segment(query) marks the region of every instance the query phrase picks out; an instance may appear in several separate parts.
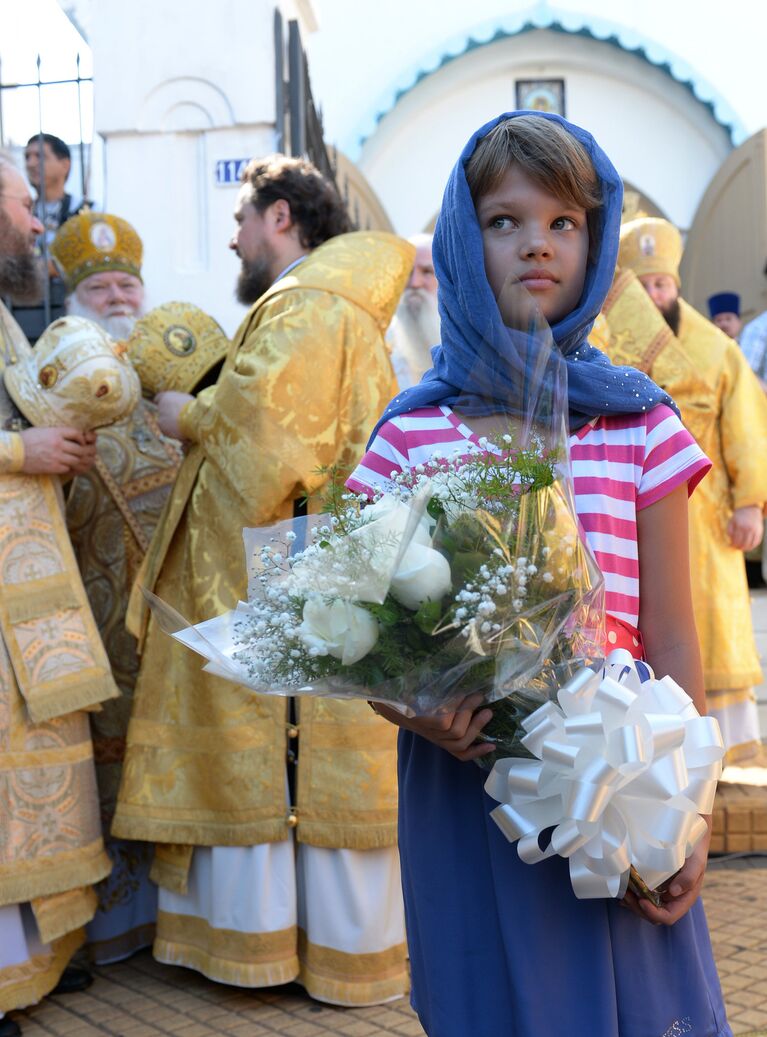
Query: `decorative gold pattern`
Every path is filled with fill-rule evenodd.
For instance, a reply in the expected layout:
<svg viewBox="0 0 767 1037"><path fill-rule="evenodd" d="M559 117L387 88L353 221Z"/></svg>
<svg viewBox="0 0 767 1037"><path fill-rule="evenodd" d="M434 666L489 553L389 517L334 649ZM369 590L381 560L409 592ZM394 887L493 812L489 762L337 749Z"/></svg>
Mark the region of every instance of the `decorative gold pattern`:
<svg viewBox="0 0 767 1037"><path fill-rule="evenodd" d="M376 1004L407 994L409 987L406 944L400 944L375 953L351 954L310 943L303 929L290 928L274 932L246 933L230 929L213 929L205 919L160 911L153 954L158 960L195 969L215 981L245 987L275 986L297 979L311 996L337 1004L356 1006Z"/></svg>
<svg viewBox="0 0 767 1037"><path fill-rule="evenodd" d="M143 248L141 240L135 230L126 220L110 214L91 212L84 212L68 219L58 230L51 246L51 255L71 291L85 278L95 273L114 270L128 273L140 279Z"/></svg>
<svg viewBox="0 0 767 1037"><path fill-rule="evenodd" d="M0 476L0 624L18 683L34 722L95 705L118 695L80 578L52 480L41 476Z"/></svg>
<svg viewBox="0 0 767 1037"><path fill-rule="evenodd" d="M204 919L158 911L157 934L153 950L154 956L161 961L192 968L216 981L244 987L276 986L292 981L299 975L299 964L296 949L296 928L290 928L273 932L257 933L244 933L229 929L214 929Z"/></svg>
<svg viewBox="0 0 767 1037"><path fill-rule="evenodd" d="M52 389L58 379L58 370L54 365L46 364L39 371L39 376L38 376L40 384L45 390Z"/></svg>
<svg viewBox="0 0 767 1037"><path fill-rule="evenodd" d="M607 336L607 343L609 343L610 331L606 316L622 295L627 286L636 280L636 274L630 270L624 270L618 267L615 272L611 286L606 297L602 308L602 312L598 315L597 322L604 319L605 323L604 332Z"/></svg>
<svg viewBox="0 0 767 1037"><path fill-rule="evenodd" d="M413 248L389 234L357 233L334 239L319 248L257 301L239 330L216 388L204 390L186 411L185 434L194 440L149 550L140 581L194 623L233 607L246 588L241 535L242 527L272 523L292 515L294 499L322 488L321 466L335 464L350 470L363 452L368 435L391 394L393 375L380 330L388 323L412 266ZM114 831L120 837L200 845L247 845L285 839L289 832L285 807L286 700L264 697L202 671L199 658L167 637L150 619L137 687ZM362 849L396 842L396 730L361 704L302 701L297 837L316 844ZM146 616L135 589L128 620L139 634ZM343 808L333 804L331 794L343 794Z"/></svg>
<svg viewBox="0 0 767 1037"><path fill-rule="evenodd" d="M78 712L36 725L29 724L3 645L0 641L0 757L5 765L0 773L0 802L2 806L0 853L0 904L19 903L80 887L105 877L110 866L103 849L98 816L95 777L88 730L88 715Z"/></svg>
<svg viewBox="0 0 767 1037"><path fill-rule="evenodd" d="M611 335L610 355L615 363L631 363L648 371L656 382L670 394L680 408L683 421L714 466L690 499L690 541L693 600L707 690L750 688L762 679L753 636L748 591L741 552L731 547L725 530L734 508L767 502L767 400L737 345L682 300L679 337L675 337L637 280L631 277L606 313ZM667 335L661 349L657 342Z"/></svg>
<svg viewBox="0 0 767 1037"><path fill-rule="evenodd" d="M215 320L198 308L188 303L170 302L156 308L139 320L126 344L128 353L139 376L145 396L152 397L161 391L171 390L191 393L216 365L222 363L230 348L230 341Z"/></svg>
<svg viewBox="0 0 767 1037"><path fill-rule="evenodd" d="M373 953L348 953L311 943L303 929L298 929L298 953L300 964L299 980L311 997L335 1004L360 1007L382 1003L407 994L410 988L407 960L407 947L404 943Z"/></svg>
<svg viewBox="0 0 767 1037"><path fill-rule="evenodd" d="M133 577L152 535L175 478L182 455L177 443L164 437L157 426L154 405L142 399L130 417L98 434L98 466L74 480L67 500L66 519L80 571L100 635L103 640L114 678L122 694L91 717L103 827L108 832L114 812L139 661L135 640L125 629L125 615Z"/></svg>
<svg viewBox="0 0 767 1037"><path fill-rule="evenodd" d="M321 698L316 700L304 699L297 701L300 723L300 764L297 770L297 801L300 806L300 822L297 827L298 839L312 845L333 848L341 846L357 849L366 849L396 845L397 805L397 790L392 771L393 754L396 750L395 729L372 712L365 702Z"/></svg>
<svg viewBox="0 0 767 1037"><path fill-rule="evenodd" d="M0 761L0 904L22 903L75 890L103 878L111 869L101 839L94 768L87 716L82 710L118 694L80 581L53 479L44 477L0 474ZM26 357L30 349L18 326L0 304L0 330L4 337L0 356ZM5 419L11 411L10 399L0 387L0 418Z"/></svg>
<svg viewBox="0 0 767 1037"><path fill-rule="evenodd" d="M67 316L58 320L49 326L38 341L35 350L5 370L5 386L22 414L36 427L67 426L85 430L100 428L126 417L134 408L140 396L140 382L123 350L117 348L105 331L96 324L83 318Z"/></svg>
<svg viewBox="0 0 767 1037"><path fill-rule="evenodd" d="M618 262L619 267L632 271L639 276L657 274L668 274L679 284L679 266L682 255L682 242L680 233L674 225L666 220L653 217L642 217L623 223L620 232L620 244Z"/></svg>
<svg viewBox="0 0 767 1037"><path fill-rule="evenodd" d="M751 740L751 741L740 743L736 746L728 750L725 757L725 766L736 765L740 763L745 763L750 760L753 761L754 757L762 751L763 743L759 740Z"/></svg>

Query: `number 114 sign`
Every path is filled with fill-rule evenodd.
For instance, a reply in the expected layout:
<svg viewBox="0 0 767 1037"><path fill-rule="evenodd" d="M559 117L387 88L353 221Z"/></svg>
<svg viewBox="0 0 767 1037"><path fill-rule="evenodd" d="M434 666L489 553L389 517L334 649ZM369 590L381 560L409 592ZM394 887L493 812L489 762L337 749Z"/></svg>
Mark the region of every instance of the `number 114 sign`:
<svg viewBox="0 0 767 1037"><path fill-rule="evenodd" d="M215 164L215 182L216 186L236 186L240 184L242 174L249 160L246 158L239 158L237 159L226 159L218 160Z"/></svg>

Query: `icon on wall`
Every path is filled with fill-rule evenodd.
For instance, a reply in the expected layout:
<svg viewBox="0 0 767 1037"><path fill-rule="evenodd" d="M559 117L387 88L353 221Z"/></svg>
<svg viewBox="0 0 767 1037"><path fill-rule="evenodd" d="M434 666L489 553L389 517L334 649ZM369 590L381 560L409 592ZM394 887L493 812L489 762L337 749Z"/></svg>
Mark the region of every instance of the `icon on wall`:
<svg viewBox="0 0 767 1037"><path fill-rule="evenodd" d="M521 109L553 113L565 117L565 79L542 79L530 80L515 80L516 102L517 110Z"/></svg>

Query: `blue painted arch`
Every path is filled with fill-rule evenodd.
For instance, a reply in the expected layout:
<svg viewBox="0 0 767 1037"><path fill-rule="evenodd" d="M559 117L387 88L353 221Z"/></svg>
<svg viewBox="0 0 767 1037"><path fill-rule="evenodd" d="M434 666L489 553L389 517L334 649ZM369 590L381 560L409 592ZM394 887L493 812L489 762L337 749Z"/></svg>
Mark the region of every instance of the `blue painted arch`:
<svg viewBox="0 0 767 1037"><path fill-rule="evenodd" d="M403 74L377 102L348 141L344 149L349 158L356 161L364 144L387 114L424 79L465 54L495 42L541 29L589 38L638 56L687 89L696 100L709 110L712 117L727 133L733 146L739 145L748 137L745 128L728 102L686 62L661 45L637 32L612 21L582 13L557 9L543 0L535 6L500 19L492 20L445 41L426 54Z"/></svg>

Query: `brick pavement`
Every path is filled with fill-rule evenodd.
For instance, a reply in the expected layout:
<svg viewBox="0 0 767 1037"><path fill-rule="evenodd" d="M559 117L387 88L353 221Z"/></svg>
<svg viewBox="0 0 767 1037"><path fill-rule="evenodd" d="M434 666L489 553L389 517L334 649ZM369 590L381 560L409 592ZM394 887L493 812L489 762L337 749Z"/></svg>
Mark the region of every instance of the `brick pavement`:
<svg viewBox="0 0 767 1037"><path fill-rule="evenodd" d="M393 1037L423 1037L423 1030L404 1000L383 1007L343 1010L313 1002L295 985L264 991L244 991L214 984L193 972L156 963L146 951L127 962L97 970L94 984L87 992L50 999L18 1016L25 1037L258 1037ZM737 1037L767 1037L767 856L712 858L703 895L732 1030ZM756 637L761 656L767 658L767 589L752 594ZM767 682L758 689L763 733L767 731Z"/></svg>
<svg viewBox="0 0 767 1037"><path fill-rule="evenodd" d="M381 1007L343 1010L312 1002L301 989L293 985L266 991L244 991L214 984L193 972L156 963L147 951L124 963L96 970L95 984L84 993L52 998L18 1016L25 1037L242 1037L392 1037L422 1037L423 1032L408 1005L402 1001ZM738 1037L767 1037L767 857L712 859L704 897L732 1029Z"/></svg>

